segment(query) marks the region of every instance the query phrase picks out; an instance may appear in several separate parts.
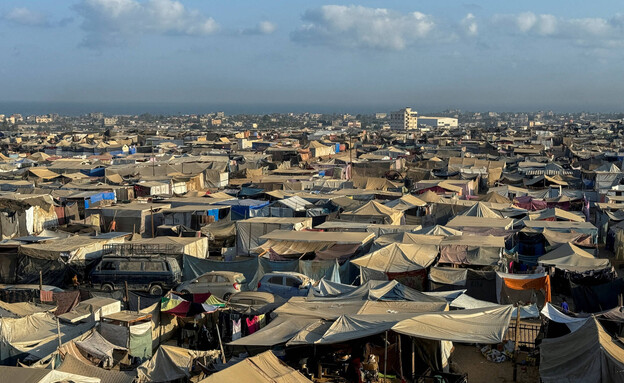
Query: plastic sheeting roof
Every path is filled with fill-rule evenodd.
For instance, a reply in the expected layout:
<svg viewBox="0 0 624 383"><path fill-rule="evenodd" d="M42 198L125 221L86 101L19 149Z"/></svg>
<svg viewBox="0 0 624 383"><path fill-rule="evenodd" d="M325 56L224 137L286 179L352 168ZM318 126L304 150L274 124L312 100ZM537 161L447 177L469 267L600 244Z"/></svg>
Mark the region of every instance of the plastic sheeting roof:
<svg viewBox="0 0 624 383"><path fill-rule="evenodd" d="M247 358L236 364L212 375L205 379L200 381L200 383L217 383L234 382L257 383L312 383L304 375L281 362L270 350L253 357Z"/></svg>
<svg viewBox="0 0 624 383"><path fill-rule="evenodd" d="M427 313L419 314L409 319L403 320L392 327L393 331L403 334L421 338L466 343L497 344L502 342L510 321L514 306L508 305L502 307L479 309L448 311L436 313Z"/></svg>
<svg viewBox="0 0 624 383"><path fill-rule="evenodd" d="M259 237L263 239L275 241L298 242L331 242L335 244L363 244L374 238L374 234L370 233L348 232L326 232L304 231L296 231L277 230Z"/></svg>
<svg viewBox="0 0 624 383"><path fill-rule="evenodd" d="M463 216L479 217L492 218L502 218L501 214L494 211L488 207L482 202L478 202L466 211L461 214Z"/></svg>
<svg viewBox="0 0 624 383"><path fill-rule="evenodd" d="M610 263L608 259L598 259L592 254L578 247L571 243L567 243L560 246L554 250L540 257L538 261L540 264L553 265L558 268L576 271L582 271L603 269L610 266Z"/></svg>
<svg viewBox="0 0 624 383"><path fill-rule="evenodd" d="M568 316L560 311L554 306L548 302L547 302L541 312L548 319L558 323L563 323L568 327L571 332L574 332L583 326L587 321L590 317L581 318Z"/></svg>
<svg viewBox="0 0 624 383"><path fill-rule="evenodd" d="M200 357L216 358L220 355L220 351L196 351L178 347L161 345L158 350L152 358L140 365L137 369L138 382L165 382L172 381L183 378L189 378L191 375L190 371L194 360Z"/></svg>
<svg viewBox="0 0 624 383"><path fill-rule="evenodd" d="M393 243L378 250L351 261L352 264L374 270L389 273L396 273L410 271L419 270L429 267L434 261L438 254L438 247L434 245L404 244Z"/></svg>
<svg viewBox="0 0 624 383"><path fill-rule="evenodd" d="M595 318L590 318L576 331L560 337L543 339L540 348L540 378L545 383L565 382L572 383L597 382L624 382L624 348L619 340L615 340L606 332Z"/></svg>
<svg viewBox="0 0 624 383"><path fill-rule="evenodd" d="M511 229L513 225L514 220L510 218L495 218L477 217L461 216L457 216L448 222L447 226L452 228L475 227L483 227L494 228Z"/></svg>

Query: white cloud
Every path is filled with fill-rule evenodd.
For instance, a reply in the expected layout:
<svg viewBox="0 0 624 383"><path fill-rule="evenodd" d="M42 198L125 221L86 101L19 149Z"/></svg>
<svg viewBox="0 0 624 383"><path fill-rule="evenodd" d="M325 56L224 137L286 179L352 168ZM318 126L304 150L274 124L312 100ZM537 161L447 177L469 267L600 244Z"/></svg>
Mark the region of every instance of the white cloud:
<svg viewBox="0 0 624 383"><path fill-rule="evenodd" d="M8 21L18 24L29 26L37 26L42 27L51 26L46 15L40 12L33 11L27 8L21 7L16 7L11 10L4 15L3 18Z"/></svg>
<svg viewBox="0 0 624 383"><path fill-rule="evenodd" d="M273 33L278 28L275 24L269 21L263 21L258 23L255 27L242 30L241 33L247 35L268 35Z"/></svg>
<svg viewBox="0 0 624 383"><path fill-rule="evenodd" d="M213 18L202 15L199 11L186 9L181 2L170 0L148 0L144 2L133 0L83 0L73 8L83 17L82 29L87 33L82 45L92 46L113 45L122 43L129 38L147 34L173 34L195 36L205 36L216 32L220 28Z"/></svg>
<svg viewBox="0 0 624 383"><path fill-rule="evenodd" d="M461 26L465 34L469 36L476 36L478 33L478 25L475 17L472 13L468 13L464 19L460 22L460 26Z"/></svg>
<svg viewBox="0 0 624 383"><path fill-rule="evenodd" d="M493 24L497 27L505 30L510 33L573 40L577 43L585 45L597 44L595 45L611 44L615 42L624 42L624 15L618 14L610 18L563 18L548 14L537 14L530 12L527 12L515 15L496 15L492 17Z"/></svg>
<svg viewBox="0 0 624 383"><path fill-rule="evenodd" d="M419 12L401 13L381 8L370 8L359 6L326 5L319 8L306 11L302 18L305 24L291 34L292 39L299 42L313 44L326 44L340 47L369 48L388 50L401 50L410 45L425 41L430 38L434 31L436 25L432 17Z"/></svg>

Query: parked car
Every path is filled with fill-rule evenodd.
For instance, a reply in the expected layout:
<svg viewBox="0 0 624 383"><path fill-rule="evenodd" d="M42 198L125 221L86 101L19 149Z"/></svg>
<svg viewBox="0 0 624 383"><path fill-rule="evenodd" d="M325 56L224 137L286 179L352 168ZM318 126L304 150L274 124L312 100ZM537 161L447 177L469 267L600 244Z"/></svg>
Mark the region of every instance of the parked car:
<svg viewBox="0 0 624 383"><path fill-rule="evenodd" d="M238 308L239 310L242 308L248 308L256 310L270 304L280 304L284 302L283 298L270 293L265 292L251 291L246 291L231 295L228 301L228 305Z"/></svg>
<svg viewBox="0 0 624 383"><path fill-rule="evenodd" d="M178 286L176 290L183 293L205 293L209 292L227 301L232 294L247 290L247 282L243 273L224 271L212 271L204 274L195 279L183 283Z"/></svg>
<svg viewBox="0 0 624 383"><path fill-rule="evenodd" d="M103 291L111 291L124 288L126 281L130 289L146 291L153 295L162 295L165 290L171 289L177 285L181 280L182 274L178 263L175 258L167 257L156 256L152 257L103 257L99 263L92 271L90 275L91 285L100 287Z"/></svg>
<svg viewBox="0 0 624 383"><path fill-rule="evenodd" d="M271 293L287 299L294 296L306 296L314 281L302 274L294 272L274 272L265 274L259 282L258 285L257 291Z"/></svg>

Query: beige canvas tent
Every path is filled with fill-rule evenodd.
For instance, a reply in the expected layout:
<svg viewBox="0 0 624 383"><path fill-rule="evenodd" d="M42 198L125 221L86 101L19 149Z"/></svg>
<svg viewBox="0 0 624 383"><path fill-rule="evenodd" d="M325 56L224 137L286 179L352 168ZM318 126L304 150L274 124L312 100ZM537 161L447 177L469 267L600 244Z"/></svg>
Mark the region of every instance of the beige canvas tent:
<svg viewBox="0 0 624 383"><path fill-rule="evenodd" d="M399 273L423 269L431 265L435 259L438 253L438 247L434 245L406 244L401 244L393 243L378 250L356 259L352 260L351 263L361 267L386 273Z"/></svg>
<svg viewBox="0 0 624 383"><path fill-rule="evenodd" d="M608 259L601 259L597 258L592 254L578 247L571 243L566 243L540 257L538 261L541 264L554 266L560 269L582 272L590 270L594 270L603 269L609 267L610 263Z"/></svg>
<svg viewBox="0 0 624 383"><path fill-rule="evenodd" d="M199 383L226 383L230 382L241 383L307 383L311 383L311 381L298 371L293 369L282 362L270 350L255 356L247 358L236 364L212 375Z"/></svg>
<svg viewBox="0 0 624 383"><path fill-rule="evenodd" d="M341 219L360 222L381 223L396 225L400 225L403 217L403 212L399 210L395 210L375 201L371 201L361 207L351 212L345 212L341 214Z"/></svg>

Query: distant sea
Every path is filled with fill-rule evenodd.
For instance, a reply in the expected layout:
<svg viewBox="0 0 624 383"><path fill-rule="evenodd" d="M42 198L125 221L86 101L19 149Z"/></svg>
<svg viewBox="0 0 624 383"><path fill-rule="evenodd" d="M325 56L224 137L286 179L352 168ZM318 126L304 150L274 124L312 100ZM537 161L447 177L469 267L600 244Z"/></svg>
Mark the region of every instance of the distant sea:
<svg viewBox="0 0 624 383"><path fill-rule="evenodd" d="M353 114L364 113L388 112L404 106L377 105L379 106L367 105L347 106L343 105L285 104L225 104L203 103L167 103L161 102L157 103L139 102L86 102L82 103L74 102L32 102L0 101L0 114L10 115L15 113L25 115L39 115L53 113L70 116L76 116L96 112L112 115L138 115L146 113L157 115L178 115L211 113L222 111L230 115L239 114L301 113L305 112L316 113L349 113Z"/></svg>

